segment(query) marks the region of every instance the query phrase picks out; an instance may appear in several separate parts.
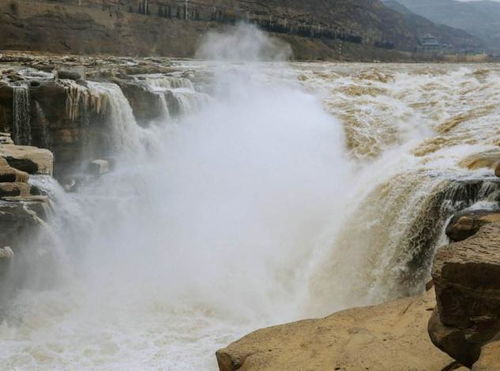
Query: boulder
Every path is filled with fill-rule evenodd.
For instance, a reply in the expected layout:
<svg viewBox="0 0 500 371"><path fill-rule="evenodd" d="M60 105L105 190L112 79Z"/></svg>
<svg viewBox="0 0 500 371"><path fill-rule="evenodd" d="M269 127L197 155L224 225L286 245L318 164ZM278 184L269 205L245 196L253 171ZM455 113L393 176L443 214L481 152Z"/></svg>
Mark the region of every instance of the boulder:
<svg viewBox="0 0 500 371"><path fill-rule="evenodd" d="M467 211L456 214L451 220L446 229L446 235L453 241L457 242L465 240L478 232L483 225L491 223L500 223L500 211L482 210L475 210L473 211Z"/></svg>
<svg viewBox="0 0 500 371"><path fill-rule="evenodd" d="M495 175L498 177L500 177L500 162L498 162L495 167Z"/></svg>
<svg viewBox="0 0 500 371"><path fill-rule="evenodd" d="M11 167L25 172L31 174L37 174L52 175L53 169L53 154L48 150L30 146L21 146L9 144L0 146L0 157L3 157Z"/></svg>
<svg viewBox="0 0 500 371"><path fill-rule="evenodd" d="M216 352L218 364L221 371L245 370L250 371L266 371L285 370L289 371L324 370L369 370L373 371L400 370L441 370L454 361L433 347L427 335L426 325L435 302L433 292L428 292L423 296L403 299L394 302L371 307L352 309L334 314L324 319L307 320L259 330Z"/></svg>
<svg viewBox="0 0 500 371"><path fill-rule="evenodd" d="M429 323L429 334L434 344L464 365L471 367L479 358L481 347L491 341L500 331L500 223L492 223L484 226L474 235L464 241L453 243L439 251L436 255L432 272L437 300L437 307Z"/></svg>
<svg viewBox="0 0 500 371"><path fill-rule="evenodd" d="M500 341L495 341L486 345L482 348L480 357L478 361L472 366L472 371L496 371L500 370Z"/></svg>

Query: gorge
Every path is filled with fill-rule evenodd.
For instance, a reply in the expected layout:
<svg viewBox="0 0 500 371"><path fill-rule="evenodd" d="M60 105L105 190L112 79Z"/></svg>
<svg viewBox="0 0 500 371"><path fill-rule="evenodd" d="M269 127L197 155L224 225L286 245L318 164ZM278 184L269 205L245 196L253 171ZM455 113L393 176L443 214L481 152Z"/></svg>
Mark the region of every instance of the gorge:
<svg viewBox="0 0 500 371"><path fill-rule="evenodd" d="M0 58L0 175L0 294L0 363L9 369L131 369L214 370L216 349L220 370L330 369L362 369L370 359L374 370L390 369L391 357L376 363L369 355L341 360L340 353L329 352L330 335L342 328L357 345L349 343L359 353L367 340L379 353L377 320L384 318L382 343L393 335L405 357L413 344L405 335L418 332L418 349L426 354L412 354L413 370L443 369L454 360L437 349L425 335L435 296L426 287L433 276L436 285L438 308L433 315L434 343L468 367L477 361L482 346L495 350L497 332L477 341L471 354L453 350L439 326L456 328L455 334L475 330L476 317L486 317L496 331L498 302L485 300L479 312L453 316L456 305L439 296L468 274L447 275L445 267L461 259L473 241L491 251L474 250L479 271L492 278L498 271L498 219L500 180L495 172L499 162L500 66L493 64L376 64L316 62L287 62L292 48L280 39L271 38L253 26L240 25L226 33L209 32L193 59L86 56L6 52ZM355 309L332 318L332 327L312 321L263 330L229 346L231 342L255 329L306 318L318 318L349 308L397 301L373 310ZM317 342L325 345L318 352L334 359L293 357ZM402 312L409 313L398 329L405 328L401 337L391 334L391 314ZM479 303L465 280L459 284L465 303ZM446 249L451 236L457 249ZM404 369L393 357L393 369ZM491 285L492 299L499 287ZM486 350L479 362L488 362ZM494 256L486 264L482 255Z"/></svg>

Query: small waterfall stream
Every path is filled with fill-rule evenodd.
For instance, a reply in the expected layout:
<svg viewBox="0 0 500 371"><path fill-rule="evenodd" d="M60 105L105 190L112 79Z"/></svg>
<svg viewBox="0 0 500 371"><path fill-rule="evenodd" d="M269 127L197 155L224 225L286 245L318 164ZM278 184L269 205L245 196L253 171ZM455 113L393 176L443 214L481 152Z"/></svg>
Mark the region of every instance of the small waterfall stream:
<svg viewBox="0 0 500 371"><path fill-rule="evenodd" d="M148 90L152 91L160 97L163 109L163 122L168 122L180 117L197 112L201 109L203 105L208 103L210 99L209 96L197 90L193 84L189 79L182 77L155 75L148 75L136 77L136 81L144 83Z"/></svg>
<svg viewBox="0 0 500 371"><path fill-rule="evenodd" d="M17 86L13 86L13 138L15 143L21 145L27 145L31 144L30 106L29 87L26 85L21 85Z"/></svg>
<svg viewBox="0 0 500 371"><path fill-rule="evenodd" d="M138 126L129 103L118 85L112 83L94 82L89 82L89 88L92 96L98 96L108 113L108 129L106 130L107 136L105 140L104 146L108 148L111 153L134 153L143 149L141 142L144 136L142 128Z"/></svg>

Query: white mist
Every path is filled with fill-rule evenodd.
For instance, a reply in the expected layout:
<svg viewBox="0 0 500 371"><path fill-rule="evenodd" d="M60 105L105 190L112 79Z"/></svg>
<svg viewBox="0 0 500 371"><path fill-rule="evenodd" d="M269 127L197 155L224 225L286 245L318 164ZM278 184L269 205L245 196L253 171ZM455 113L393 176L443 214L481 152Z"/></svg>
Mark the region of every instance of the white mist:
<svg viewBox="0 0 500 371"><path fill-rule="evenodd" d="M130 122L113 124L113 130L120 130L116 169L68 200L75 209L72 217L67 215L57 220L70 226L59 230L66 252L75 263L75 278L51 292L26 292L20 295L0 332L8 341L0 357L8 367L60 369L66 368L199 370L215 368L215 350L254 328L301 318L301 301L307 293L306 271L321 233L342 210L349 169L344 156L344 140L341 125L322 109L321 103L293 81L285 83L264 73L266 64L255 63L260 58L275 59L289 53L286 47L268 39L253 27L241 26L231 34L209 35L200 51L202 57L219 56L236 63L221 63L214 73L212 100L174 124L139 131ZM146 151L136 148L139 138ZM119 118L131 120L129 114L120 114Z"/></svg>

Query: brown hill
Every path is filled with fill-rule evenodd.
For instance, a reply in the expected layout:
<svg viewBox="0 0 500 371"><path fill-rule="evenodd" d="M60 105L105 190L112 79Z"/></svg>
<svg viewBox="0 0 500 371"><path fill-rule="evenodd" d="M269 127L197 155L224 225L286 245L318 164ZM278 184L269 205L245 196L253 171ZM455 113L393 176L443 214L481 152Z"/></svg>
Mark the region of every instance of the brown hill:
<svg viewBox="0 0 500 371"><path fill-rule="evenodd" d="M0 4L0 47L4 49L42 51L80 54L155 55L189 57L193 55L201 35L210 29L239 21L247 21L258 24L261 28L279 35L291 43L297 58L302 59L385 60L404 59L409 57L388 49L415 52L423 33L431 33L453 50L463 49L465 44L470 49L480 48L480 44L475 38L463 32L445 32L430 22L426 26L416 29L406 16L386 7L378 0L269 0L265 1L207 0L186 1L170 0L4 0Z"/></svg>

